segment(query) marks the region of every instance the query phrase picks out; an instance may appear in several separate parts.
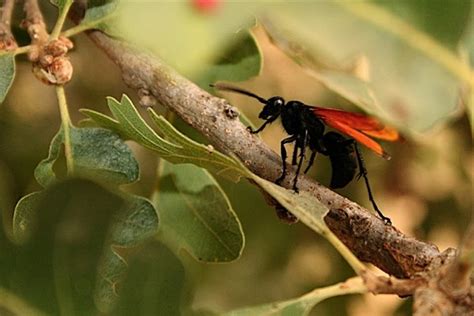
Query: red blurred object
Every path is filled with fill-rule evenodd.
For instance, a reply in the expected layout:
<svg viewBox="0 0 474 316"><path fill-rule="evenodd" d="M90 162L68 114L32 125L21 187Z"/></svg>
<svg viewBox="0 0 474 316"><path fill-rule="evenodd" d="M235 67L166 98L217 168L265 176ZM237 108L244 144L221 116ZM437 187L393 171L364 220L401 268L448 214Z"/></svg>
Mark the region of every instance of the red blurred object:
<svg viewBox="0 0 474 316"><path fill-rule="evenodd" d="M192 0L193 6L200 12L205 13L209 13L213 12L218 8L221 1L219 0Z"/></svg>

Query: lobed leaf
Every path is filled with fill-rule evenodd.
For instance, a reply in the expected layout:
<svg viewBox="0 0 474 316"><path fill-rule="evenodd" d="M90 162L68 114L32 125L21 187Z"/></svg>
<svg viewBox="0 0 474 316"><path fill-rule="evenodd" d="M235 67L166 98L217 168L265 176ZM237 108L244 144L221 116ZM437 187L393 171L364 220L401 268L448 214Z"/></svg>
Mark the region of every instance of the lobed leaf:
<svg viewBox="0 0 474 316"><path fill-rule="evenodd" d="M128 267L129 255L143 242L157 233L159 221L157 212L151 203L147 199L137 196L127 196L123 207L117 215L112 226L110 240L111 245L106 251L103 259L99 267L99 274L95 296L100 310L105 312L111 309L117 300L117 288L124 278Z"/></svg>
<svg viewBox="0 0 474 316"><path fill-rule="evenodd" d="M159 186L159 191L156 203L160 208L161 225L160 230L160 236L172 245L174 249L184 249L198 260L208 262L224 262L234 260L240 256L244 246L244 237L241 225L228 199L215 179L206 170L190 164L175 165L162 161L163 165Z"/></svg>
<svg viewBox="0 0 474 316"><path fill-rule="evenodd" d="M248 172L237 162L233 159L220 153L212 148L212 146L205 146L192 140L178 131L167 121L163 117L156 114L153 109L148 109L148 113L157 127L162 137L148 125L139 114L132 102L125 94L119 102L112 98L108 98L108 105L115 118L107 118L89 110L82 110L82 112L88 116L101 126L106 127L111 127L126 138L133 140L151 150L157 153L163 158L174 163L192 163L207 169L217 174L232 180L237 181Z"/></svg>
<svg viewBox="0 0 474 316"><path fill-rule="evenodd" d="M6 53L4 54L0 54L0 105L4 101L9 90L13 82L15 75L15 59L13 53Z"/></svg>

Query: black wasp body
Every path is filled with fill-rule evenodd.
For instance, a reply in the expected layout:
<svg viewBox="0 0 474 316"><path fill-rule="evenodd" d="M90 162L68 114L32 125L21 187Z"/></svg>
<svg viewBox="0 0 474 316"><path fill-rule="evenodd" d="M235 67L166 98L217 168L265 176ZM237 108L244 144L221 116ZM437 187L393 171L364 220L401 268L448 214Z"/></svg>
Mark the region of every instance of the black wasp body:
<svg viewBox="0 0 474 316"><path fill-rule="evenodd" d="M280 184L284 179L286 175L286 165L287 153L285 145L294 143L294 148L292 158L292 165L297 165L296 175L293 181L293 189L298 192L297 181L306 153L306 148L311 149L311 155L307 166L304 172L308 171L314 162L316 154L320 153L329 157L331 162L332 168L331 188L341 188L347 185L355 176L357 165L354 140L346 138L340 134L332 131L325 134L325 124L314 113L313 108L298 101L290 101L285 103L283 98L279 97L274 97L269 99L260 113L259 118L265 120L264 124L257 130L248 129L253 133L258 133L264 129L268 124L273 122L280 116L282 125L289 136L281 141L281 154L283 163L281 176L275 181Z"/></svg>
<svg viewBox="0 0 474 316"><path fill-rule="evenodd" d="M311 152L307 166L304 172L306 173L313 164L317 153L328 156L331 162L332 172L330 188L344 188L354 177L359 168L358 178L363 177L368 191L369 199L377 212L386 223L390 223L390 219L384 216L375 203L370 187L365 166L355 138L383 157L389 157L378 144L365 135L388 140L398 140L398 133L392 129L385 127L374 119L358 114L338 110L321 108L307 105L299 101L291 101L287 102L281 97L277 96L265 99L249 91L223 84L211 85L218 89L243 94L259 100L264 106L258 117L265 122L257 129L248 128L250 132L255 134L260 132L269 124L280 118L283 127L289 136L281 141L282 175L275 181L278 185L285 179L287 167L287 154L286 145L294 143L294 147L292 155L292 165L297 165L296 174L293 180L293 190L298 193L297 181L308 148ZM335 131L325 132L327 124L353 137L348 138ZM352 122L356 125L360 125L360 129L347 126L347 121Z"/></svg>

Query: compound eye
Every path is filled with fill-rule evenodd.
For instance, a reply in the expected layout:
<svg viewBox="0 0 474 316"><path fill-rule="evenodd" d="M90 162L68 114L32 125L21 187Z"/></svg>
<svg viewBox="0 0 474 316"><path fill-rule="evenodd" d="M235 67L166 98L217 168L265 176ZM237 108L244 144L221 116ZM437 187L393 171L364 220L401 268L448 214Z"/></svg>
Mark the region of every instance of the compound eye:
<svg viewBox="0 0 474 316"><path fill-rule="evenodd" d="M275 102L277 106L282 106L283 104L283 100L281 99L277 99Z"/></svg>

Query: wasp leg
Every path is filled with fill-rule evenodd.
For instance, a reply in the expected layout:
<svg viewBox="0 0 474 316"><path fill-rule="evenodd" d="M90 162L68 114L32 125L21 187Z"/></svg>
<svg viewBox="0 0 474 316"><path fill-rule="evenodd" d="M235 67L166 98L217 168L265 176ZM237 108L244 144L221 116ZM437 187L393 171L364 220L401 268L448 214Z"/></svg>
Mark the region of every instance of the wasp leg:
<svg viewBox="0 0 474 316"><path fill-rule="evenodd" d="M286 162L287 154L285 146L285 144L293 142L297 139L297 135L293 135L289 137L282 140L281 143L281 147L282 167L282 173L280 177L275 181L276 184L280 184L284 179L286 175Z"/></svg>
<svg viewBox="0 0 474 316"><path fill-rule="evenodd" d="M299 145L301 152L300 150L298 166L296 172L296 173L293 184L293 190L296 192L298 192L297 183L298 178L302 165L305 155L305 151L307 144L308 136L306 130L304 134L303 133L303 138L300 143Z"/></svg>
<svg viewBox="0 0 474 316"><path fill-rule="evenodd" d="M264 122L258 129L254 130L253 130L251 126L248 126L247 129L251 134L256 134L260 132L265 128L268 123L272 123L270 122L272 121L268 120Z"/></svg>
<svg viewBox="0 0 474 316"><path fill-rule="evenodd" d="M293 151L292 160L292 166L297 165L298 148L298 144L295 144Z"/></svg>
<svg viewBox="0 0 474 316"><path fill-rule="evenodd" d="M359 180L362 176L363 177L365 182L369 197L370 202L372 203L373 207L378 214L382 219L386 225L390 225L392 224L391 219L387 217L383 215L383 214L378 207L373 196L370 186L368 178L368 173L363 159L358 147L357 143L354 142L354 146L359 166L359 171L358 178Z"/></svg>

